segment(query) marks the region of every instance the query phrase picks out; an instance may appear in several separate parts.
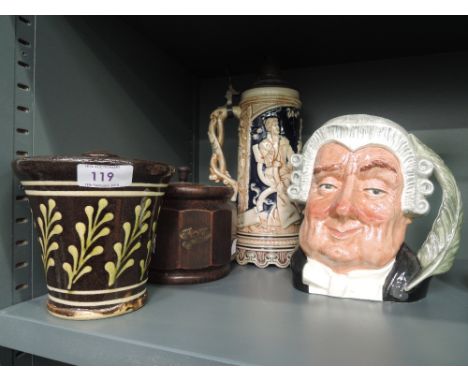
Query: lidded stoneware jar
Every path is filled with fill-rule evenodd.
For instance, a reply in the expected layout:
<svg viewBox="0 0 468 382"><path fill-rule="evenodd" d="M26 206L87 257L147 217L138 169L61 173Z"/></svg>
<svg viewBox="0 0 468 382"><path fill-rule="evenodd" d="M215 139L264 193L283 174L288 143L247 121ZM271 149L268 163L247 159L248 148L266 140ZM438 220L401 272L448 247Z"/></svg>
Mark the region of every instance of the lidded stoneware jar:
<svg viewBox="0 0 468 382"><path fill-rule="evenodd" d="M149 264L155 242L155 231L162 198L175 169L166 164L143 160L128 160L105 152L94 152L75 157L64 157L58 156L22 158L13 163L14 170L19 178L29 200L39 241L48 290L47 308L51 314L68 319L93 319L119 315L135 310L143 306L147 296L146 285Z"/></svg>
<svg viewBox="0 0 468 382"><path fill-rule="evenodd" d="M157 237L165 239L156 241L155 252L150 265L149 282L172 284L191 284L211 281L224 277L229 273L231 266L231 248L235 233L235 222L236 216L235 205L229 201L233 192L231 188L222 186L209 186L187 182L189 168L182 166L179 170L179 183L170 183L163 203L157 229Z"/></svg>

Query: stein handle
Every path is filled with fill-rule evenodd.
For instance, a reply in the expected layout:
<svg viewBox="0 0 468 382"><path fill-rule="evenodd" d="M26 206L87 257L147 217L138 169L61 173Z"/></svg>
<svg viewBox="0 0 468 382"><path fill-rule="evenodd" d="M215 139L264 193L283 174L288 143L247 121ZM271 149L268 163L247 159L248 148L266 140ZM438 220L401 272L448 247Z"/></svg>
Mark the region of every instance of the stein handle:
<svg viewBox="0 0 468 382"><path fill-rule="evenodd" d="M236 201L238 192L238 185L237 181L233 179L227 170L225 158L222 148L224 141L224 123L230 114L230 112L238 119L240 119L241 110L239 106L228 107L224 106L218 108L211 113L208 134L212 149L212 154L210 162L210 172L209 179L218 183L221 181L226 185L232 187L234 191L231 201Z"/></svg>

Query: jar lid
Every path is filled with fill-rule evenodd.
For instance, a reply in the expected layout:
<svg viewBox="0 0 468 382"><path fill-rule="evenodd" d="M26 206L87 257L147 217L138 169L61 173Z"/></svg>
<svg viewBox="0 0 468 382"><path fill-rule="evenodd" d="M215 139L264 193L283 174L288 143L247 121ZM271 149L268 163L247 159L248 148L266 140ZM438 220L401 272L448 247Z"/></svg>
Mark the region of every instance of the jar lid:
<svg viewBox="0 0 468 382"><path fill-rule="evenodd" d="M165 198L170 199L188 199L192 200L201 199L208 199L219 200L217 199L227 200L232 196L233 192L232 188L224 186L210 186L188 182L188 178L191 171L189 167L183 166L178 167L179 182L170 183L166 192Z"/></svg>
<svg viewBox="0 0 468 382"><path fill-rule="evenodd" d="M130 181L136 183L168 182L175 171L173 166L163 163L146 160L132 159L126 159L114 154L103 151L97 151L93 152L88 152L78 156L47 156L25 157L15 160L12 164L13 169L20 180L55 181L78 181L78 165L111 166L132 166L132 178Z"/></svg>

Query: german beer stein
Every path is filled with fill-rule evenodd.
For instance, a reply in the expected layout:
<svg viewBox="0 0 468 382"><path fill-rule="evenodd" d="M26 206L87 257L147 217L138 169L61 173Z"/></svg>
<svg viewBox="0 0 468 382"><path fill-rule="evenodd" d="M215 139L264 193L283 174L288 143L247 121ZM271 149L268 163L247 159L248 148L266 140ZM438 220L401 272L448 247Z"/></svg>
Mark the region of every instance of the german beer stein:
<svg viewBox="0 0 468 382"><path fill-rule="evenodd" d="M298 243L298 233L302 215L295 204L289 200L287 193L293 168L290 158L301 150L301 104L298 91L289 87L283 82L267 74L266 79L259 79L252 88L243 92L238 106L232 106L232 99L224 106L218 108L211 113L208 134L213 151L210 163L210 180L231 186L234 190L232 200L237 202L238 215L237 226L236 260L240 264L252 263L261 268L273 264L281 268L289 267L290 258ZM224 122L231 114L239 119L238 176L235 181L228 172L222 148L224 137Z"/></svg>

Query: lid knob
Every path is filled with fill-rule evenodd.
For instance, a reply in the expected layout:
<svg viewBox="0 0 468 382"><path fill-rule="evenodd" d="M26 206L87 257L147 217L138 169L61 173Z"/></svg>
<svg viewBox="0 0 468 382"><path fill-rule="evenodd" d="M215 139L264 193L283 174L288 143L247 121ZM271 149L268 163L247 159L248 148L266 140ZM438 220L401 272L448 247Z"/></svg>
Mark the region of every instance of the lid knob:
<svg viewBox="0 0 468 382"><path fill-rule="evenodd" d="M178 173L179 181L182 182L188 182L188 178L191 172L191 168L187 166L182 166L178 167Z"/></svg>

